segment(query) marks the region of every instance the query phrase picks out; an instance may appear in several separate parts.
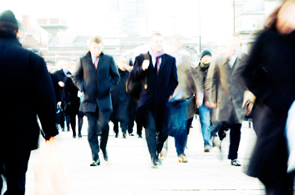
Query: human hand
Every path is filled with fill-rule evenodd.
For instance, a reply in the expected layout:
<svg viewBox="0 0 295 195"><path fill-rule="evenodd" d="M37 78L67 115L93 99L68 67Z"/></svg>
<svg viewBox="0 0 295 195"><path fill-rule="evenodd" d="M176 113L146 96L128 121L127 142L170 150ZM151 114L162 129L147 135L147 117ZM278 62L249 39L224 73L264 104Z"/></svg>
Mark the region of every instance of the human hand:
<svg viewBox="0 0 295 195"><path fill-rule="evenodd" d="M198 93L196 97L196 102L197 108L201 107L203 103L203 97L204 99L203 93Z"/></svg>
<svg viewBox="0 0 295 195"><path fill-rule="evenodd" d="M144 60L142 64L142 68L145 72L146 68L147 70L149 66L149 60Z"/></svg>
<svg viewBox="0 0 295 195"><path fill-rule="evenodd" d="M217 103L215 102L210 102L206 101L205 104L206 107L209 108L217 108Z"/></svg>
<svg viewBox="0 0 295 195"><path fill-rule="evenodd" d="M58 84L60 87L64 87L66 85L61 81L59 81Z"/></svg>
<svg viewBox="0 0 295 195"><path fill-rule="evenodd" d="M249 102L248 101L245 105L246 110L246 114L248 117L251 113L253 108L253 103Z"/></svg>

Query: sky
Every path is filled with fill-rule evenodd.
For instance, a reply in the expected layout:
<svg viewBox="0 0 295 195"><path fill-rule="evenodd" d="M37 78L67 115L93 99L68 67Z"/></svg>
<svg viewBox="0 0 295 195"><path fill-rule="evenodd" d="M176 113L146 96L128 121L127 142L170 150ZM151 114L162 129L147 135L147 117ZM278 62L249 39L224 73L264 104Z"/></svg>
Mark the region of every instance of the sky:
<svg viewBox="0 0 295 195"><path fill-rule="evenodd" d="M210 41L222 41L224 37L232 33L233 31L233 15L232 0L201 0L201 15L199 9L199 0L148 0L149 5L152 8L148 14L150 19L149 23L151 27L151 31L158 31L164 34L171 34L175 33L190 36L199 36L199 14L201 17L201 36ZM34 18L51 17L56 17L65 18L70 32L85 34L98 34L107 36L110 32L111 27L106 17L110 17L106 8L106 4L107 0L86 0L80 1L58 0L7 0L1 3L0 12L9 9L13 11L18 19L21 19L22 15L30 15L32 21Z"/></svg>

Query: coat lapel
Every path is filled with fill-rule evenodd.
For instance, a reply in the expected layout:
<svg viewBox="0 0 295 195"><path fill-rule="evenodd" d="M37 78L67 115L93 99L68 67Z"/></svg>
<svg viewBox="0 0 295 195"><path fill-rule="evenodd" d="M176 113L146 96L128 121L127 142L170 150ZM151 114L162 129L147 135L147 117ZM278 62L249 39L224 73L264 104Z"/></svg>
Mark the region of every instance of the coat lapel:
<svg viewBox="0 0 295 195"><path fill-rule="evenodd" d="M162 57L162 61L160 65L160 67L159 74L164 67L165 65L166 67L167 62L166 64L167 60L167 54L164 54Z"/></svg>

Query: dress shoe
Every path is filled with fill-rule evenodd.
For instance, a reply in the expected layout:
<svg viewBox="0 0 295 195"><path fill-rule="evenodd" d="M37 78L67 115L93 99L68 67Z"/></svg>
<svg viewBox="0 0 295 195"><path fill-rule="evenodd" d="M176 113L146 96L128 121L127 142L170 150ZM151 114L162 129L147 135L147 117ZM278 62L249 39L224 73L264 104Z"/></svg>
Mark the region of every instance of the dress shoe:
<svg viewBox="0 0 295 195"><path fill-rule="evenodd" d="M123 133L123 138L126 138L126 133Z"/></svg>
<svg viewBox="0 0 295 195"><path fill-rule="evenodd" d="M100 160L99 159L95 161L94 161L89 165L91 166L99 166L100 164Z"/></svg>
<svg viewBox="0 0 295 195"><path fill-rule="evenodd" d="M139 133L138 138L143 138L141 133L140 135Z"/></svg>
<svg viewBox="0 0 295 195"><path fill-rule="evenodd" d="M82 138L82 135L80 134L78 134L78 138Z"/></svg>
<svg viewBox="0 0 295 195"><path fill-rule="evenodd" d="M152 168L157 168L158 166L157 159L153 158L152 161Z"/></svg>
<svg viewBox="0 0 295 195"><path fill-rule="evenodd" d="M118 138L118 133L116 133L115 136L115 138Z"/></svg>
<svg viewBox="0 0 295 195"><path fill-rule="evenodd" d="M76 135L73 135L73 138L76 138Z"/></svg>
<svg viewBox="0 0 295 195"><path fill-rule="evenodd" d="M183 154L181 154L178 158L178 162L183 163L187 163L188 161L185 155Z"/></svg>
<svg viewBox="0 0 295 195"><path fill-rule="evenodd" d="M108 161L108 154L106 149L105 151L101 151L103 152L103 156L105 161Z"/></svg>
<svg viewBox="0 0 295 195"><path fill-rule="evenodd" d="M134 134L133 133L129 133L129 136L134 136Z"/></svg>
<svg viewBox="0 0 295 195"><path fill-rule="evenodd" d="M232 160L231 161L231 165L234 166L241 166L240 162L236 159Z"/></svg>

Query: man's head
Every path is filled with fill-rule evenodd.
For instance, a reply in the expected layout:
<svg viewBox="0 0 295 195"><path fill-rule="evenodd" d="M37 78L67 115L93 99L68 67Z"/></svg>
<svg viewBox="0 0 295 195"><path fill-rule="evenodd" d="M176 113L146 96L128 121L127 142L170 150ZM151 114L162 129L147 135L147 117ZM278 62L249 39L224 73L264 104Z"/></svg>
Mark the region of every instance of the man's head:
<svg viewBox="0 0 295 195"><path fill-rule="evenodd" d="M159 33L154 33L151 37L150 41L151 47L154 52L162 52L163 50L163 40L164 40L162 35Z"/></svg>
<svg viewBox="0 0 295 195"><path fill-rule="evenodd" d="M235 35L233 36L231 36L228 43L227 48L227 52L228 56L233 56L238 55L238 54L240 50L241 44L239 36Z"/></svg>
<svg viewBox="0 0 295 195"><path fill-rule="evenodd" d="M200 58L202 63L205 64L209 64L210 63L212 59L212 55L210 51L208 50L203 50L201 54L201 58Z"/></svg>
<svg viewBox="0 0 295 195"><path fill-rule="evenodd" d="M60 60L56 63L58 64L56 65L59 70L62 69L65 71L69 69L68 68L69 62L65 60Z"/></svg>
<svg viewBox="0 0 295 195"><path fill-rule="evenodd" d="M19 28L18 29L18 24L14 14L12 11L8 10L4 11L0 14L0 30L7 29L15 32L16 33L17 33Z"/></svg>
<svg viewBox="0 0 295 195"><path fill-rule="evenodd" d="M89 41L89 50L92 56L98 57L101 53L104 47L103 43L102 42L101 38L97 37L92 37Z"/></svg>

